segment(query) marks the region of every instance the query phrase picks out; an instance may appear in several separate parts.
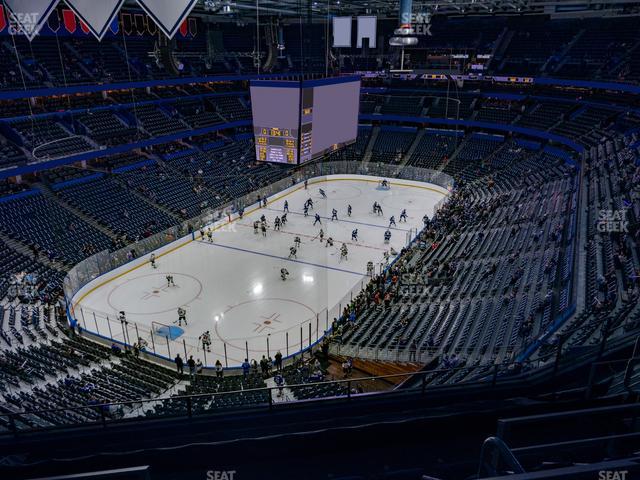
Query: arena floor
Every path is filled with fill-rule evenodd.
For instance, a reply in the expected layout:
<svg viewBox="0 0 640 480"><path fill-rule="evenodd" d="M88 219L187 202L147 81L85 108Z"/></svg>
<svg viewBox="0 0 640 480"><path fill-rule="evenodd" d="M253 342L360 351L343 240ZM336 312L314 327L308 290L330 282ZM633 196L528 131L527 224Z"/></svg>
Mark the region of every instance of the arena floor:
<svg viewBox="0 0 640 480"><path fill-rule="evenodd" d="M379 189L379 178L362 176L330 176L310 182L307 191L301 184L290 188L273 197L266 208L249 208L242 219L235 218L212 225L214 240L177 241L175 247L157 252L157 268L153 269L146 258L125 266L95 280L78 292L74 298L74 313L86 329L117 340L133 343L139 336L148 342L147 350L172 358L178 353L200 359L211 367L218 359L230 367L238 366L246 356L257 359L268 353L273 356L279 349L285 358L318 341L343 304L359 291L366 280L366 263L373 260L379 272L385 253L392 247L399 252L415 235L425 213L431 216L436 205L448 193L442 187L404 180L393 180L389 190ZM282 215L285 199L289 204L288 222L279 232L273 230L274 217ZM264 214L270 227L265 237L254 234L253 223ZM397 222L388 245L384 243L383 235L393 214ZM209 330L212 342L210 352L204 352L198 337ZM295 259L287 258L295 237L300 235L302 243ZM329 248L317 237L321 227L336 243ZM304 201L313 198L314 208L306 218L302 213ZM119 311L125 311L129 324L126 329L116 319ZM179 307L185 308L187 324L177 325ZM371 207L375 201L382 205L384 215L374 215ZM348 245L348 260L341 260L340 250L343 242ZM408 222L398 222L402 209L407 209ZM286 281L281 280L280 271L284 266L290 274ZM166 274L174 275L175 286L167 286ZM320 213L322 225L313 226L315 212ZM338 211L338 221L330 221L333 207ZM351 241L351 232L358 228L358 242ZM353 207L352 217L347 217L347 204ZM326 192L327 200L320 197L320 187Z"/></svg>

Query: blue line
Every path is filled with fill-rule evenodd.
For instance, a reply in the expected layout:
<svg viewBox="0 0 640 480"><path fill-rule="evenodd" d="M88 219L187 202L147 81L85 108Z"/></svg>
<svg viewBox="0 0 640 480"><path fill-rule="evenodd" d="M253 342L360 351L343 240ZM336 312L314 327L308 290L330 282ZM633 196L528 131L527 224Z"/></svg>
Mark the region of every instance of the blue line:
<svg viewBox="0 0 640 480"><path fill-rule="evenodd" d="M314 263L297 260L290 259L286 257L282 257L275 255L259 252L242 248L219 244L199 241L199 243L209 246L215 246L229 249L263 256L306 265L313 266L330 270L351 274L357 275L361 277L365 276L365 273L356 272Z"/></svg>
<svg viewBox="0 0 640 480"><path fill-rule="evenodd" d="M341 222L348 223L367 226L385 229L385 230L390 228L382 225L376 225L363 222L342 219L337 221ZM284 211L266 207L266 210L283 213L285 213ZM404 228L393 227L393 230L407 232L410 230L402 229ZM304 214L299 212L293 211L287 212L290 213L304 216ZM324 219L331 222L331 217L326 217L320 216L320 218ZM312 219L314 218L314 214L312 215L307 215Z"/></svg>

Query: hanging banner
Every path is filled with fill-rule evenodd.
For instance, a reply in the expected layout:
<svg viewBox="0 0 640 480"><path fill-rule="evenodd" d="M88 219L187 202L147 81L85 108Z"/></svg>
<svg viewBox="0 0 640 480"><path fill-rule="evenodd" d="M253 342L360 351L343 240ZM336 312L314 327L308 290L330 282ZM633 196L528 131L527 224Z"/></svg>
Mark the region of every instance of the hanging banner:
<svg viewBox="0 0 640 480"><path fill-rule="evenodd" d="M67 4L81 20L81 26L84 32L86 27L99 41L104 37L125 0L65 0Z"/></svg>
<svg viewBox="0 0 640 480"><path fill-rule="evenodd" d="M56 33L60 30L61 26L60 17L58 11L59 10L53 10L49 17L48 16L47 25L51 32Z"/></svg>
<svg viewBox="0 0 640 480"><path fill-rule="evenodd" d="M4 30L7 24L4 12L4 8L0 3L0 32Z"/></svg>
<svg viewBox="0 0 640 480"><path fill-rule="evenodd" d="M137 0L139 4L165 34L169 39L173 37L196 4L198 0Z"/></svg>
<svg viewBox="0 0 640 480"><path fill-rule="evenodd" d="M20 31L31 41L38 33L46 21L49 15L59 2L59 0L3 0L7 9L7 16L10 22L20 27Z"/></svg>
<svg viewBox="0 0 640 480"><path fill-rule="evenodd" d="M68 33L73 34L77 29L77 22L75 14L70 9L65 9L62 11L63 15L63 21L65 28Z"/></svg>
<svg viewBox="0 0 640 480"><path fill-rule="evenodd" d="M132 19L131 14L127 13L122 13L121 15L123 30L126 35L131 35L133 32L133 23Z"/></svg>
<svg viewBox="0 0 640 480"><path fill-rule="evenodd" d="M114 18L112 22L111 21L110 31L114 34L118 34L120 30L120 28L118 18Z"/></svg>
<svg viewBox="0 0 640 480"><path fill-rule="evenodd" d="M145 20L145 16L142 14L134 14L134 23L137 35L141 35L140 36L144 35L146 29Z"/></svg>
<svg viewBox="0 0 640 480"><path fill-rule="evenodd" d="M155 36L156 35L158 31L157 28L158 28L154 22L147 17L146 25L147 27L147 32L151 35Z"/></svg>

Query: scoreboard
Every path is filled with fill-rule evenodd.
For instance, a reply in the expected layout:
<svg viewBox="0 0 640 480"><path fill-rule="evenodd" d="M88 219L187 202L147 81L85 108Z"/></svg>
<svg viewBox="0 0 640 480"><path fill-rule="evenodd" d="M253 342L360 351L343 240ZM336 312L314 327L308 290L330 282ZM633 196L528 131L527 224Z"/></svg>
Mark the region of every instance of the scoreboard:
<svg viewBox="0 0 640 480"><path fill-rule="evenodd" d="M292 130L275 127L260 127L255 136L256 148L256 157L259 161L294 164L298 164L297 145L297 141Z"/></svg>
<svg viewBox="0 0 640 480"><path fill-rule="evenodd" d="M256 158L260 161L297 165L299 161L299 119L300 105L299 82L279 81L252 81L250 86L256 154Z"/></svg>
<svg viewBox="0 0 640 480"><path fill-rule="evenodd" d="M290 164L295 165L315 159L325 153L355 142L357 135L360 87L360 76L349 76L306 81L253 80L250 85L256 155L258 161Z"/></svg>

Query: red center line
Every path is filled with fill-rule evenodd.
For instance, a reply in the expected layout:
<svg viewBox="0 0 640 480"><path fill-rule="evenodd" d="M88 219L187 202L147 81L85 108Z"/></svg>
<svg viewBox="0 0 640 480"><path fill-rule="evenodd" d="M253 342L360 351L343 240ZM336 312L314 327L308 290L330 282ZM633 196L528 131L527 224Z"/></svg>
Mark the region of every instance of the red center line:
<svg viewBox="0 0 640 480"><path fill-rule="evenodd" d="M333 240L336 244L340 243L355 246L381 251L387 251L388 249L372 246L360 243L342 242L338 240ZM314 239L319 238L317 235L315 236L298 233L281 230L276 230L270 229L275 233L279 233L308 238ZM253 228L253 224L249 225L242 223L235 223L237 225L249 228ZM324 239L328 238L325 234Z"/></svg>

